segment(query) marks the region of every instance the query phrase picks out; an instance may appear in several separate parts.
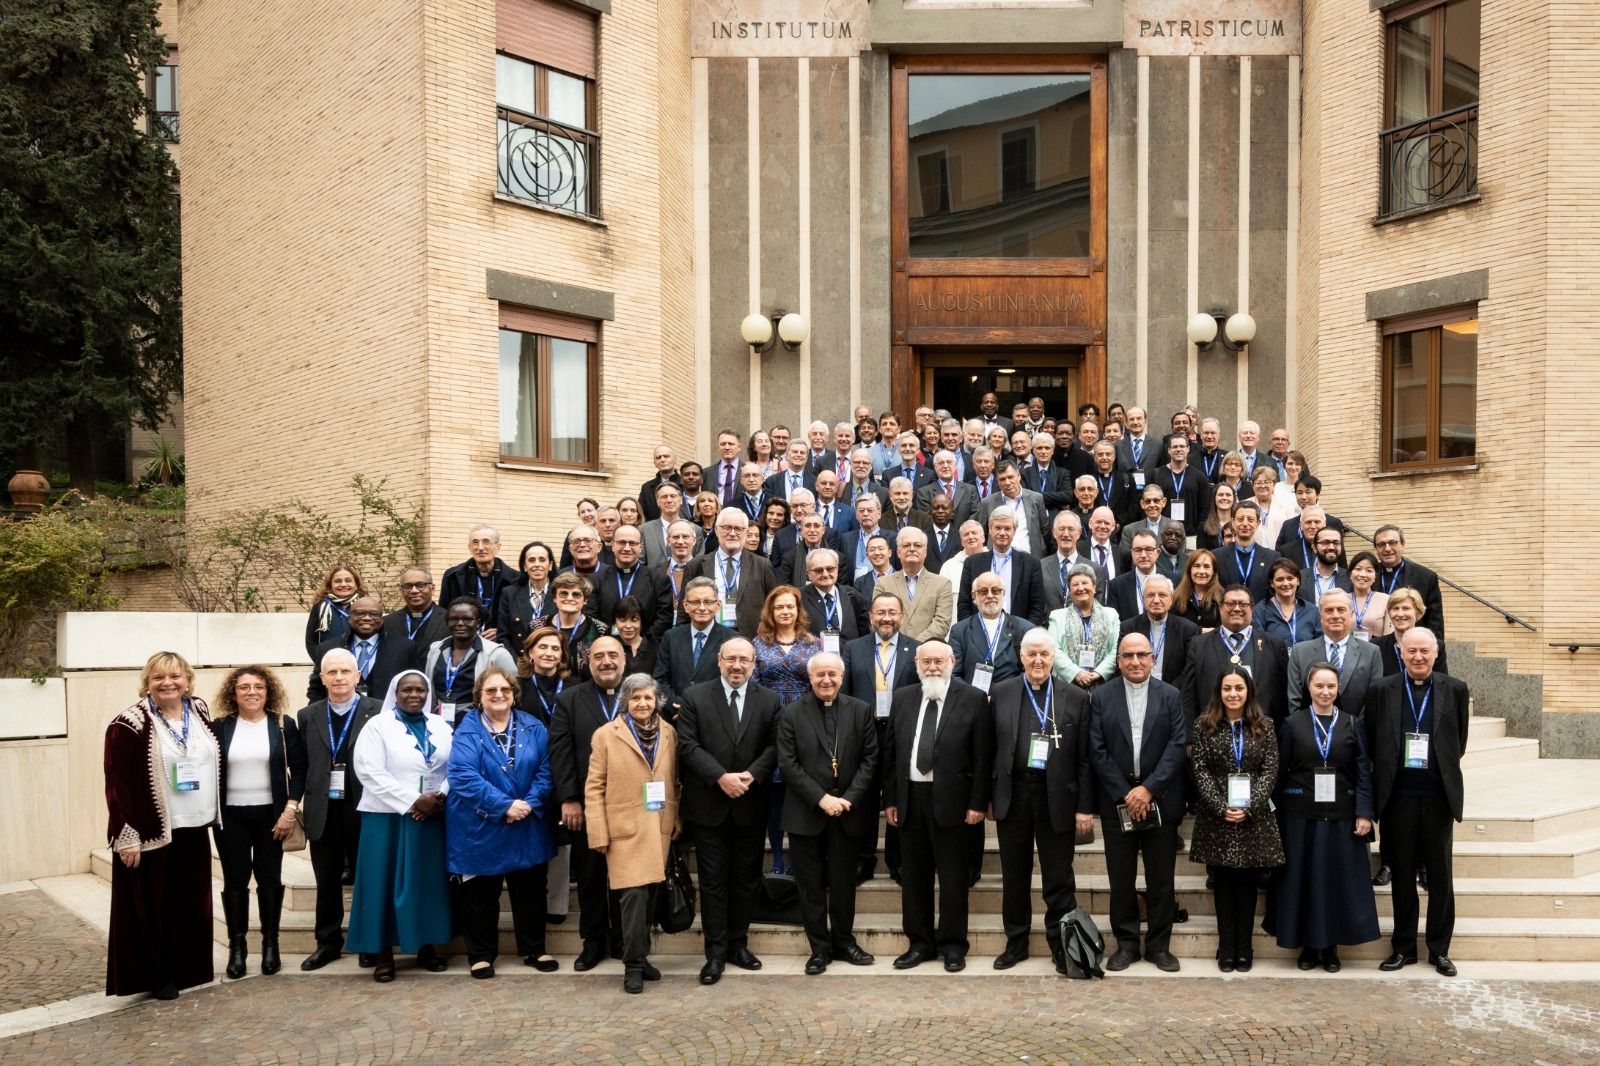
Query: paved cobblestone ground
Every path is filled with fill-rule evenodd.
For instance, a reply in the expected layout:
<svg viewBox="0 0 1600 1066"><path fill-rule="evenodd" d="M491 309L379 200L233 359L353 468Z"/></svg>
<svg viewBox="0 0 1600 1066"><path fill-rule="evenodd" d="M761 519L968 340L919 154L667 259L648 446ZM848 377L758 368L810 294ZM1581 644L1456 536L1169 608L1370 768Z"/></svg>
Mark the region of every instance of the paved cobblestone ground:
<svg viewBox="0 0 1600 1066"><path fill-rule="evenodd" d="M1223 1062L1335 1064L1394 1063L1591 1065L1600 1059L1600 989L1594 984L1279 980L1179 981L1128 978L1089 985L1042 977L817 980L797 977L728 980L711 990L675 974L636 997L622 994L618 976L510 977L475 983L459 972L426 976L402 969L397 983L381 987L364 977L275 976L187 993L174 1004L144 1003L128 1010L0 1042L0 1062L17 1063L439 1063L460 1061L562 1063L1178 1063Z"/></svg>
<svg viewBox="0 0 1600 1066"><path fill-rule="evenodd" d="M0 894L0 1013L55 1002L105 988L105 942L94 929L39 890Z"/></svg>

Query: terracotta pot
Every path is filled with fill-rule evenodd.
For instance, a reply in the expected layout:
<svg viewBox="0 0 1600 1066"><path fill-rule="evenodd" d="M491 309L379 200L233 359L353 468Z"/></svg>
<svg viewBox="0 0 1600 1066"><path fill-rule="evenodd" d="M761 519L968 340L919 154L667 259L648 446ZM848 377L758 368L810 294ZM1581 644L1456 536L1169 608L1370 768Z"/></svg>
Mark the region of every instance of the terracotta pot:
<svg viewBox="0 0 1600 1066"><path fill-rule="evenodd" d="M8 492L16 509L27 512L36 512L41 510L47 501L50 493L50 483L42 472L30 470L18 470L8 482Z"/></svg>

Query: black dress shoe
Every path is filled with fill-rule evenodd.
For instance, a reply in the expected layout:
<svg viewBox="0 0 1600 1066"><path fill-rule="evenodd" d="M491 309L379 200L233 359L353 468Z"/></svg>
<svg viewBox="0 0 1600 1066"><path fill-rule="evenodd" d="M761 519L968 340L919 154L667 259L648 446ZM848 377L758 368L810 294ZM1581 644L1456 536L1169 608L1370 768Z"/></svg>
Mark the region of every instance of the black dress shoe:
<svg viewBox="0 0 1600 1066"><path fill-rule="evenodd" d="M1065 976L1069 974L1064 952L1058 949L1052 951L1052 959L1057 973Z"/></svg>
<svg viewBox="0 0 1600 1066"><path fill-rule="evenodd" d="M868 966L875 964L875 957L863 949L856 943L852 943L835 951L835 956L855 966Z"/></svg>
<svg viewBox="0 0 1600 1066"><path fill-rule="evenodd" d="M855 882L858 886L874 878L875 867L869 867L864 864L858 864L855 876Z"/></svg>
<svg viewBox="0 0 1600 1066"><path fill-rule="evenodd" d="M902 874L900 869L891 867L889 870L889 875L892 881L896 884L902 884Z"/></svg>
<svg viewBox="0 0 1600 1066"><path fill-rule="evenodd" d="M342 954L339 949L324 946L318 948L299 965L302 971L313 971L319 969L340 958Z"/></svg>
<svg viewBox="0 0 1600 1066"><path fill-rule="evenodd" d="M993 960L993 968L997 970L1006 970L1029 958L1029 952L1025 943L1006 947L1004 952Z"/></svg>
<svg viewBox="0 0 1600 1066"><path fill-rule="evenodd" d="M341 885L348 886L353 885L354 876L354 872L352 868L347 867L343 869L341 876Z"/></svg>
<svg viewBox="0 0 1600 1066"><path fill-rule="evenodd" d="M169 981L151 991L151 997L158 1000L167 1001L176 1000L179 996L179 990L176 985Z"/></svg>
<svg viewBox="0 0 1600 1066"><path fill-rule="evenodd" d="M1457 968L1447 956L1430 954L1429 961L1441 975L1448 977L1457 976Z"/></svg>
<svg viewBox="0 0 1600 1066"><path fill-rule="evenodd" d="M1391 867L1385 864L1380 866L1378 870L1372 879L1372 884L1379 887L1387 885L1391 883L1393 875Z"/></svg>
<svg viewBox="0 0 1600 1066"><path fill-rule="evenodd" d="M431 945L426 945L416 954L416 960L419 966L430 972L445 972L448 968L447 960L439 956L436 949Z"/></svg>
<svg viewBox="0 0 1600 1066"><path fill-rule="evenodd" d="M982 876L980 869L974 869L969 873L968 888L976 886Z"/></svg>
<svg viewBox="0 0 1600 1066"><path fill-rule="evenodd" d="M523 958L524 965L543 973L555 972L559 970L559 961L547 955L538 956L530 955Z"/></svg>
<svg viewBox="0 0 1600 1066"><path fill-rule="evenodd" d="M604 957L605 951L603 944L596 942L586 942L580 954L574 962L573 969L578 972L584 972L592 969L600 963Z"/></svg>
<svg viewBox="0 0 1600 1066"><path fill-rule="evenodd" d="M1379 970L1391 972L1400 970L1405 966L1417 963L1417 956L1394 952L1379 964Z"/></svg>
<svg viewBox="0 0 1600 1066"><path fill-rule="evenodd" d="M565 922L567 914L554 914L546 913L546 921L547 925L559 925Z"/></svg>
<svg viewBox="0 0 1600 1066"><path fill-rule="evenodd" d="M721 979L725 966L723 960L713 959L707 961L701 969L699 977L700 983L704 985L713 985Z"/></svg>
<svg viewBox="0 0 1600 1066"><path fill-rule="evenodd" d="M1417 882L1419 887L1426 892L1429 888L1429 879L1427 867L1419 865L1417 872Z"/></svg>
<svg viewBox="0 0 1600 1066"><path fill-rule="evenodd" d="M808 958L804 972L808 975L819 975L825 972L830 960L828 954L814 953Z"/></svg>
<svg viewBox="0 0 1600 1066"><path fill-rule="evenodd" d="M358 966L361 968L372 969L376 964L376 957L373 953L361 952L358 955Z"/></svg>
<svg viewBox="0 0 1600 1066"><path fill-rule="evenodd" d="M1120 947L1106 960L1105 969L1111 971L1121 971L1126 969L1133 963L1139 961L1140 955L1136 950Z"/></svg>
<svg viewBox="0 0 1600 1066"><path fill-rule="evenodd" d="M1302 950L1297 961L1298 968L1303 971L1308 971L1312 969L1317 965L1318 959L1318 952L1312 949L1307 948Z"/></svg>
<svg viewBox="0 0 1600 1066"><path fill-rule="evenodd" d="M1322 964L1324 970L1329 973L1339 973L1342 967L1341 961L1336 953L1332 951L1323 953Z"/></svg>
<svg viewBox="0 0 1600 1066"><path fill-rule="evenodd" d="M1237 972L1248 972L1252 969L1253 963L1253 958L1245 957L1247 958L1239 958L1235 960L1235 968Z"/></svg>
<svg viewBox="0 0 1600 1066"><path fill-rule="evenodd" d="M1234 960L1230 958L1219 958L1217 961L1219 971L1226 973L1234 972L1235 966Z"/></svg>
<svg viewBox="0 0 1600 1066"><path fill-rule="evenodd" d="M966 964L964 955L953 954L945 956L944 963L944 970L951 973L960 972L965 969Z"/></svg>
<svg viewBox="0 0 1600 1066"><path fill-rule="evenodd" d="M763 965L760 959L755 956L745 946L731 950L727 961L742 969L752 971L760 970Z"/></svg>
<svg viewBox="0 0 1600 1066"><path fill-rule="evenodd" d="M1163 972L1178 972L1180 968L1179 960L1168 951L1149 953L1145 958ZM1238 965L1236 960L1236 969Z"/></svg>
<svg viewBox="0 0 1600 1066"><path fill-rule="evenodd" d="M643 990L643 974L639 968L630 966L625 971L623 986L625 993L632 994L640 994Z"/></svg>
<svg viewBox="0 0 1600 1066"><path fill-rule="evenodd" d="M914 947L896 958L893 963L895 969L905 970L913 968L934 957L932 953Z"/></svg>
<svg viewBox="0 0 1600 1066"><path fill-rule="evenodd" d="M640 965L640 967L644 981L660 981L662 976L660 971L652 964L647 961L643 961Z"/></svg>

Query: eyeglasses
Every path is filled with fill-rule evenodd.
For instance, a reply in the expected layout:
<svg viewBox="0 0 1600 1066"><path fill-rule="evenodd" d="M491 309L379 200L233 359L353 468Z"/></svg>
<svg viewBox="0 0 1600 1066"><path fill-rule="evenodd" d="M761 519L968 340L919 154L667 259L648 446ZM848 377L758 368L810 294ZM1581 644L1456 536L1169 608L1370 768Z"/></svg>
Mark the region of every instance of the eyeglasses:
<svg viewBox="0 0 1600 1066"><path fill-rule="evenodd" d="M512 694L512 690L508 687L487 687L483 689L483 695L488 696L494 696L503 695L508 696Z"/></svg>
<svg viewBox="0 0 1600 1066"><path fill-rule="evenodd" d="M402 591L413 591L429 589L433 587L431 580L426 582L405 582L401 583L400 587Z"/></svg>
<svg viewBox="0 0 1600 1066"><path fill-rule="evenodd" d="M352 610L348 613L351 618L364 617L373 618L378 617L382 617L382 612L368 609L363 609L359 610Z"/></svg>
<svg viewBox="0 0 1600 1066"><path fill-rule="evenodd" d="M1133 652L1122 652L1117 656L1121 659L1134 659L1153 658L1153 653L1148 651L1137 651Z"/></svg>

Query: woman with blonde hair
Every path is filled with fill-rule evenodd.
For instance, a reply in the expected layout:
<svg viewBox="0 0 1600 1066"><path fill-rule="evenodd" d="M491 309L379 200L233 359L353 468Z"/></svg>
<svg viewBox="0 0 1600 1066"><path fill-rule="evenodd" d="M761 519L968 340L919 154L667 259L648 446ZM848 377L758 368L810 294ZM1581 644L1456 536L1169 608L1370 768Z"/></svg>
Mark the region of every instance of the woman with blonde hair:
<svg viewBox="0 0 1600 1066"><path fill-rule="evenodd" d="M222 900L229 941L228 978L242 978L246 969L250 879L254 875L262 941L261 972L269 976L280 970L279 930L284 891L281 879L283 841L295 831L306 779L307 756L282 683L269 668L245 665L230 672L220 685L212 727L220 753L221 823L213 829L223 876Z"/></svg>
<svg viewBox="0 0 1600 1066"><path fill-rule="evenodd" d="M207 829L220 821L221 762L208 708L202 699L192 696L194 672L182 655L161 651L149 658L140 675L137 701L114 717L105 733L104 766L109 842L114 853L106 994L124 996L148 991L159 1000L177 999L180 990L213 981L212 938L211 852Z"/></svg>

